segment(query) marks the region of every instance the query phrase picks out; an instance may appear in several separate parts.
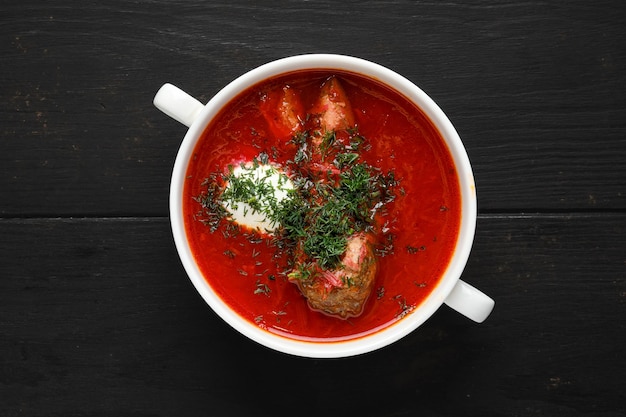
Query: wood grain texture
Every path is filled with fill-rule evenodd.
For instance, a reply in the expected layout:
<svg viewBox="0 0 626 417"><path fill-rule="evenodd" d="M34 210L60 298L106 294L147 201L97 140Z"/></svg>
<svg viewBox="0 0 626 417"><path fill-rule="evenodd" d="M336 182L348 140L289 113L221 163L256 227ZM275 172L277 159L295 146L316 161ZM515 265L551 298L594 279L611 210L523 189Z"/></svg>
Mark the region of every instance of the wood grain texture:
<svg viewBox="0 0 626 417"><path fill-rule="evenodd" d="M386 65L415 82L437 101L458 128L474 164L481 209L487 212L512 211L623 210L626 206L625 186L626 122L626 10L618 1L487 2L415 2L411 1L311 2L282 1L263 4L246 1L212 2L161 1L49 2L3 2L0 45L3 62L0 74L0 102L2 150L0 154L0 214L4 216L38 216L49 213L65 216L166 215L170 171L184 128L152 108L151 100L161 83L173 82L205 102L231 79L256 66L282 56L313 52L353 54Z"/></svg>
<svg viewBox="0 0 626 417"><path fill-rule="evenodd" d="M63 416L282 415L320 415L331 405L336 414L391 416L532 416L625 416L626 398L622 383L626 376L626 360L623 354L626 306L626 215L573 215L569 216L492 216L480 217L476 245L463 278L497 299L495 313L480 326L443 307L422 328L385 350L346 360L308 360L271 352L240 336L210 311L193 289L176 256L166 219L41 219L0 221L5 250L0 253L0 353L0 414L4 416L31 415ZM302 409L303 396L313 395L317 400Z"/></svg>
<svg viewBox="0 0 626 417"><path fill-rule="evenodd" d="M0 308L0 416L106 416L307 415L516 417L521 416L626 417L626 360L623 353L626 337L626 10L618 0L433 2L425 1L308 1L58 0L4 1L0 6ZM476 242L463 278L495 298L497 306L488 321L478 326L443 306L422 328L392 346L364 356L341 360L308 360L279 354L259 346L233 331L205 305L185 275L172 241L167 204L170 172L185 129L152 107L152 96L165 81L175 83L204 102L239 74L276 58L315 51L356 55L390 67L423 88L446 112L463 138L475 171L480 209Z"/></svg>

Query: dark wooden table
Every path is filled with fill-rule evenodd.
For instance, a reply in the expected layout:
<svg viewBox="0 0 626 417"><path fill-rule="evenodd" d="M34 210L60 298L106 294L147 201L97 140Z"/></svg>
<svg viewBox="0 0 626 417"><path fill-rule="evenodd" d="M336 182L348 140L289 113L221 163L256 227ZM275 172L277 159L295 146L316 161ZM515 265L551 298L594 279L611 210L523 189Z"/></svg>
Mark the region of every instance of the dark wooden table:
<svg viewBox="0 0 626 417"><path fill-rule="evenodd" d="M459 2L370 1L316 2L280 1L82 1L6 0L0 6L0 416L291 416L295 415L410 416L626 416L626 9L622 1L481 1ZM362 356L338 360L311 360L275 353L248 340L223 323L198 296L179 262L169 227L167 199L172 165L185 128L154 109L151 98L163 82L173 82L205 102L227 82L256 66L283 56L315 52L341 53L370 59L405 75L433 97L456 125L474 166L479 199L478 236L463 278L494 297L497 306L487 322L477 325L443 306L422 328L388 348Z"/></svg>

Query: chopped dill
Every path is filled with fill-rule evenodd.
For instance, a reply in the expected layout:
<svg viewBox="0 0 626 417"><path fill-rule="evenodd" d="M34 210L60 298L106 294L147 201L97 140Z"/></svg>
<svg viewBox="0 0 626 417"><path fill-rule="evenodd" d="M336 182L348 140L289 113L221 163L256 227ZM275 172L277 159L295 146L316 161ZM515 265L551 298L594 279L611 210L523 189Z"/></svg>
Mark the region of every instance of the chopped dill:
<svg viewBox="0 0 626 417"><path fill-rule="evenodd" d="M385 288L384 286L380 286L376 291L377 300L379 300L383 298L385 294Z"/></svg>
<svg viewBox="0 0 626 417"><path fill-rule="evenodd" d="M261 152L250 164L242 165L237 173L232 165L226 174L218 178L214 175L205 182L205 192L197 199L203 207L204 221L211 227L211 231L216 230L222 219L229 216L228 206L236 209L238 204L246 203L245 208L263 214L269 222L277 226L270 244L281 250L295 250L296 245L305 256L305 261L299 260L291 274L305 280L311 276L311 263L315 262L321 269L333 269L339 264L347 246L348 238L353 234L372 230L376 213L395 198L395 190L399 183L392 172L385 174L361 160L360 151L368 146L367 142L355 128L340 136L334 130L323 133L303 130L294 134L289 143L295 146L294 158L287 162L289 177L271 166L272 162L269 153ZM393 239L388 235L387 240L377 251L380 256L393 252ZM308 162L314 157L320 158L326 168L311 173ZM286 193L287 197L279 200L274 196L277 187ZM312 142L314 137L322 139L315 151ZM279 173L278 185L269 181ZM287 182L292 184L293 188L286 186Z"/></svg>
<svg viewBox="0 0 626 417"><path fill-rule="evenodd" d="M409 245L406 246L407 253L411 254L415 254L415 253L424 251L426 250L426 246L421 246L417 247Z"/></svg>
<svg viewBox="0 0 626 417"><path fill-rule="evenodd" d="M408 304L407 301L403 295L400 294L393 297L397 302L399 307L399 311L396 315L397 318L402 318L405 316L415 308L415 306L411 305Z"/></svg>
<svg viewBox="0 0 626 417"><path fill-rule="evenodd" d="M255 286L256 284L256 289L254 290L254 294L260 294L264 295L268 297L270 296L271 291L270 287L266 284L263 283L259 280L257 280Z"/></svg>

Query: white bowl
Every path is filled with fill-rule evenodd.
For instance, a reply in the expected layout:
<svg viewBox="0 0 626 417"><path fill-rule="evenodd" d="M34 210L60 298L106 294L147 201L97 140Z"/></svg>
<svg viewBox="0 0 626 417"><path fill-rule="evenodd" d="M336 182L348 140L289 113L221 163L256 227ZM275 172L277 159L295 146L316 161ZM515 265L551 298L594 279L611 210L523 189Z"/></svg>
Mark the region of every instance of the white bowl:
<svg viewBox="0 0 626 417"><path fill-rule="evenodd" d="M170 193L170 208L171 224L175 243L183 265L195 288L211 308L232 327L254 341L278 351L299 356L321 358L336 358L366 353L386 346L400 339L420 326L444 303L476 322L482 322L490 314L495 302L483 293L461 280L461 275L468 259L474 238L476 219L476 192L472 170L466 151L458 134L452 124L443 112L429 96L409 80L387 68L363 59L341 55L323 54L311 54L288 57L271 62L247 72L224 87L205 106L172 84L165 84L155 96L154 103L160 110L189 127L180 147L173 170ZM462 200L462 215L457 243L452 259L437 285L423 302L403 319L379 331L356 339L337 342L311 342L292 339L265 331L241 317L230 308L212 289L203 276L195 262L186 235L182 212L183 200L183 186L188 164L194 149L205 128L222 107L237 95L256 83L281 74L303 69L334 69L354 72L378 80L402 94L414 103L427 115L443 137L451 153L457 170Z"/></svg>

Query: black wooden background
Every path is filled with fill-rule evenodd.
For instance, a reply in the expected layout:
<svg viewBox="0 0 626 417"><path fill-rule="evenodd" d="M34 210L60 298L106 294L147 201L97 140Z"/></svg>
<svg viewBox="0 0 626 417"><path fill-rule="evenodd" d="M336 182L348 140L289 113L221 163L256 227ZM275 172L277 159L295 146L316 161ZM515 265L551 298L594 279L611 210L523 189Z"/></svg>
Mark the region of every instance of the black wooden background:
<svg viewBox="0 0 626 417"><path fill-rule="evenodd" d="M626 416L626 7L622 1L368 1L42 0L4 0L0 5L0 416L335 416ZM359 357L337 360L313 360L288 356L262 348L229 328L199 298L179 262L169 228L167 201L170 171L185 128L153 108L152 97L163 82L173 82L205 102L227 82L254 67L280 57L311 52L343 53L373 60L406 76L433 97L456 125L473 163L479 198L479 217L475 247L463 277L497 300L493 316L479 326L443 306L422 328L388 348Z"/></svg>

